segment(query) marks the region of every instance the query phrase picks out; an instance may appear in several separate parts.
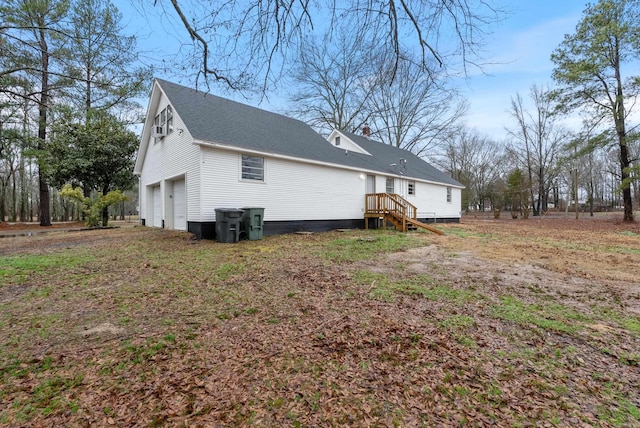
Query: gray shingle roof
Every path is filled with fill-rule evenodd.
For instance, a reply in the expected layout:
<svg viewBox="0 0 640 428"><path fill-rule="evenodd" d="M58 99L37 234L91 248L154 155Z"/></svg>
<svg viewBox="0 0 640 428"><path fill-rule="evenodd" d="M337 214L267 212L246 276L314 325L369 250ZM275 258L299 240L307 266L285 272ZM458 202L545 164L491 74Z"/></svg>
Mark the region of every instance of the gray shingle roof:
<svg viewBox="0 0 640 428"><path fill-rule="evenodd" d="M344 150L333 146L304 122L199 91L156 78L173 107L184 122L192 136L198 140L223 144L249 150L270 153L370 170L386 174L400 174L410 178L420 179L458 186L462 185L420 158L407 151L346 132L342 133L374 156L350 152L346 155ZM405 159L406 163L402 164L399 159Z"/></svg>
<svg viewBox="0 0 640 428"><path fill-rule="evenodd" d="M403 175L407 177L416 178L463 187L463 185L449 176L448 174L441 171L411 152L358 135L344 131L340 131L345 135L368 152L376 159L377 171L395 174Z"/></svg>

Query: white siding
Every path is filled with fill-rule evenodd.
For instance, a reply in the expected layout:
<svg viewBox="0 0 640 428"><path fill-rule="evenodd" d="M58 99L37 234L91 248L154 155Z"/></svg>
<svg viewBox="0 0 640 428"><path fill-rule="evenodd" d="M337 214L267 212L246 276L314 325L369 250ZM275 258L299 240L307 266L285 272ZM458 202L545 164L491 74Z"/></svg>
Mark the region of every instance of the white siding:
<svg viewBox="0 0 640 428"><path fill-rule="evenodd" d="M172 180L185 176L186 210L189 221L200 221L199 184L200 180L199 167L200 157L198 145L193 144L193 140L177 111L174 110L174 120L173 131L163 138L155 140L151 138L145 156L140 181L141 188L160 183L163 185L162 200L162 217L169 228L169 223L173 224L173 203L168 196L173 190L172 183L165 187L165 181ZM151 221L150 215L153 208L147 204L152 202L149 197L149 192L141 192L140 211L141 218L146 218L148 223ZM154 116L168 105L168 100L162 94L156 112L149 112L152 121Z"/></svg>
<svg viewBox="0 0 640 428"><path fill-rule="evenodd" d="M440 218L459 218L461 214L461 189L452 186L452 201L447 203L447 186L445 185L422 182L414 179L407 179L398 177L394 177L394 182L395 192L405 198L412 204L417 207L418 214L418 218L433 218L434 216ZM376 175L376 191L383 192L386 187L386 175ZM415 195L408 195L408 180L415 181Z"/></svg>
<svg viewBox="0 0 640 428"><path fill-rule="evenodd" d="M366 176L367 183L366 184L366 193L376 193L376 179L375 175L370 175L370 174Z"/></svg>
<svg viewBox="0 0 640 428"><path fill-rule="evenodd" d="M162 208L161 189L160 185L152 186L152 207L153 207L151 215L152 219L152 226L157 227L162 227Z"/></svg>
<svg viewBox="0 0 640 428"><path fill-rule="evenodd" d="M215 221L215 208L265 207L265 221L358 219L363 218L367 178L365 173L269 157L265 157L265 182L255 182L241 179L241 153L203 146L202 147L202 221ZM456 218L460 216L460 189L452 188L452 202L446 202L446 186L416 181L416 195L406 195L407 179L395 177L396 192L403 194L410 202L418 207L419 217ZM375 175L376 189L384 189L386 184L386 175Z"/></svg>
<svg viewBox="0 0 640 428"><path fill-rule="evenodd" d="M451 202L447 202L447 186L420 182L416 180L416 195L407 196L407 200L418 208L418 218L431 218L435 216L439 218L459 218L461 213L461 190L458 188L452 188L452 198Z"/></svg>
<svg viewBox="0 0 640 428"><path fill-rule="evenodd" d="M215 219L215 208L265 207L264 221L302 220L357 219L363 218L366 183L366 175L362 173L280 159L265 157L265 182L253 182L241 179L240 153L216 149L202 146L202 221L211 221Z"/></svg>
<svg viewBox="0 0 640 428"><path fill-rule="evenodd" d="M186 204L185 183L185 179L180 179L173 181L173 192L172 196L173 208L173 229L182 230L187 230L186 215Z"/></svg>

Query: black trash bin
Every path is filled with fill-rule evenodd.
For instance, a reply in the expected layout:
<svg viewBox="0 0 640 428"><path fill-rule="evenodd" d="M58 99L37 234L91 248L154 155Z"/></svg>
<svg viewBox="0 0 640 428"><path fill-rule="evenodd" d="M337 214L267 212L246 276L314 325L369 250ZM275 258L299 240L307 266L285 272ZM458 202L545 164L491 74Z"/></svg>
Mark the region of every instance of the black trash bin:
<svg viewBox="0 0 640 428"><path fill-rule="evenodd" d="M242 216L242 229L249 240L261 240L263 236L264 214L264 208L256 207L243 207L242 209L244 212Z"/></svg>
<svg viewBox="0 0 640 428"><path fill-rule="evenodd" d="M225 243L237 243L239 239L242 215L244 211L240 209L230 208L220 208L215 209L216 215L216 222L215 229L217 241Z"/></svg>

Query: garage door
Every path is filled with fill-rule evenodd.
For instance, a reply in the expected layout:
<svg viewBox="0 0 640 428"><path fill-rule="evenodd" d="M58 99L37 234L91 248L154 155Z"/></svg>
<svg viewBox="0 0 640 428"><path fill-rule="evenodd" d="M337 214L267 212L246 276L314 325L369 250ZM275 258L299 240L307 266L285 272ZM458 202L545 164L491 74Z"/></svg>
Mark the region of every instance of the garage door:
<svg viewBox="0 0 640 428"><path fill-rule="evenodd" d="M160 186L153 186L153 227L162 227L162 210L161 197Z"/></svg>
<svg viewBox="0 0 640 428"><path fill-rule="evenodd" d="M177 180L173 182L173 212L174 216L173 219L173 223L174 229L181 230L186 230L186 203L185 184L185 180L183 179L181 180Z"/></svg>

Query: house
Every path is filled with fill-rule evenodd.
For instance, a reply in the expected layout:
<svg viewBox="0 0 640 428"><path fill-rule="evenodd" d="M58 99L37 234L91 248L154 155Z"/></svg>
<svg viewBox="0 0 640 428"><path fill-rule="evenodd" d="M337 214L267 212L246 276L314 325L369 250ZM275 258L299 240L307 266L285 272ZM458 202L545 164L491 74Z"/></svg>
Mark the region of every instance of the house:
<svg viewBox="0 0 640 428"><path fill-rule="evenodd" d="M155 79L134 171L139 177L140 218L142 223L150 226L190 231L200 238L213 238L215 231L215 209L223 208L264 207L264 235L300 231L324 231L339 228L359 228L378 225L385 219L391 206L413 210L406 215L408 222L460 221L462 185L412 153L374 141L365 136L334 130L327 140L301 121L161 80Z"/></svg>

